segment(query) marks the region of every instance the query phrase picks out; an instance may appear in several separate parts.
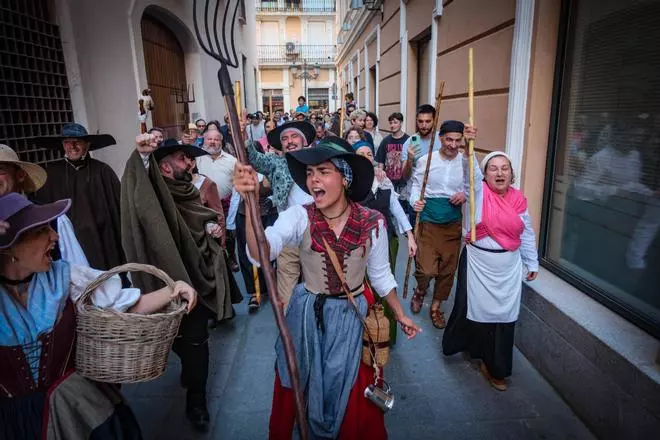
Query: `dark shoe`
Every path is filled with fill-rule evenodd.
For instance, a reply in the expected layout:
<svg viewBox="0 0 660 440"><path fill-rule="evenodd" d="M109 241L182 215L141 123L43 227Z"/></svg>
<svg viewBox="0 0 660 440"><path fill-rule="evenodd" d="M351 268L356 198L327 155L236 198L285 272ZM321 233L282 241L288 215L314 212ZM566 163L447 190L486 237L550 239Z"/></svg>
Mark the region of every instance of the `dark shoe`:
<svg viewBox="0 0 660 440"><path fill-rule="evenodd" d="M423 305L424 294L419 292L416 288L413 295L411 299L411 311L413 314L417 314L420 312Z"/></svg>
<svg viewBox="0 0 660 440"><path fill-rule="evenodd" d="M235 260L230 258L229 265L230 263L230 270L233 272L237 272L240 270L240 266L239 265Z"/></svg>
<svg viewBox="0 0 660 440"><path fill-rule="evenodd" d="M208 432L210 417L206 404L206 400L205 396L188 396L186 407L186 416L191 423L194 430L204 433Z"/></svg>
<svg viewBox="0 0 660 440"><path fill-rule="evenodd" d="M254 312L258 311L260 307L260 303L257 299L256 295L251 295L248 305L249 312Z"/></svg>

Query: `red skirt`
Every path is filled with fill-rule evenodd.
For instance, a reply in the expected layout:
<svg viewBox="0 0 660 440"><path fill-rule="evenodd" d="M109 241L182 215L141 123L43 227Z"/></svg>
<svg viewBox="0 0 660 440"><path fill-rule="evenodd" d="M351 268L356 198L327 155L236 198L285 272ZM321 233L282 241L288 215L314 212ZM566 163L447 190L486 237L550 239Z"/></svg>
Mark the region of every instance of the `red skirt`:
<svg viewBox="0 0 660 440"><path fill-rule="evenodd" d="M379 408L364 397L364 390L368 385L373 383L374 377L374 369L360 362L357 378L351 391L340 430L339 440L387 440L384 418L384 414ZM276 369L273 400L269 428L269 440L291 440L295 422L295 407L293 389L283 387ZM371 292L367 286L365 294L368 304L373 304L374 300Z"/></svg>
<svg viewBox="0 0 660 440"><path fill-rule="evenodd" d="M339 440L387 440L384 418L384 414L379 408L364 397L364 389L373 382L374 369L360 362L357 378L350 395L340 431ZM276 371L272 409L269 426L269 440L288 440L292 438L295 420L295 407L292 389L283 387Z"/></svg>

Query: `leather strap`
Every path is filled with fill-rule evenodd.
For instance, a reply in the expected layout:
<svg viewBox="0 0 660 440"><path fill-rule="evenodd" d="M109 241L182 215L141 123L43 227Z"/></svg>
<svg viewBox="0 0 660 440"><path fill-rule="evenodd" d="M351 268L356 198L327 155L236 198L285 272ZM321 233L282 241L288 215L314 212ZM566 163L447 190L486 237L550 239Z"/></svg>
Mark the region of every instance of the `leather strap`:
<svg viewBox="0 0 660 440"><path fill-rule="evenodd" d="M353 307L369 339L369 349L373 362L374 367L377 368L377 364L374 347L376 346L366 324L365 320L361 315L358 307L354 299L354 296L345 279L343 271L336 254L327 241L325 237L321 237L327 253L341 283L342 289Z"/></svg>

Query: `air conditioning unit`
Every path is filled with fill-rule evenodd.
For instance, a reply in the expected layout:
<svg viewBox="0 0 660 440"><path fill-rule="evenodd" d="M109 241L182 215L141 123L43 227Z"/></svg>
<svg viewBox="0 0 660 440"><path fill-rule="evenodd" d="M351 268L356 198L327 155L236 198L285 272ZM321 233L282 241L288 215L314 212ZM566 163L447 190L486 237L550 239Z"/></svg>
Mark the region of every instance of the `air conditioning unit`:
<svg viewBox="0 0 660 440"><path fill-rule="evenodd" d="M287 55L296 54L300 51L299 50L297 44L294 42L287 42L285 46L286 51Z"/></svg>

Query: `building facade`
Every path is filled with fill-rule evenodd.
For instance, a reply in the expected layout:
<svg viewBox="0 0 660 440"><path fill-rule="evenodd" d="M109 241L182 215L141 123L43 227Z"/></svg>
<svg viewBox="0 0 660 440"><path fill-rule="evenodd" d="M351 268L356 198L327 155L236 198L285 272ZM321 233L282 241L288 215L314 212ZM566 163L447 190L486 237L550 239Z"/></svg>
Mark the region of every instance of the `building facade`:
<svg viewBox="0 0 660 440"><path fill-rule="evenodd" d="M3 45L3 117L0 121L0 140L16 149L24 159L42 163L58 159L58 155L44 150L30 141L31 137L58 134L63 123L75 121L84 124L91 133L111 133L118 145L94 152L94 156L108 163L121 177L125 162L134 148L134 140L138 130L138 99L144 89L150 89L155 106L147 121L147 126L162 125L168 136L176 137L188 122L200 117L223 120L225 109L217 78L219 63L206 54L199 46L195 35L191 1L165 0L118 0L110 2L99 0L10 0L0 15ZM241 82L241 98L247 108L255 108L257 99L256 76L255 8L253 0L240 0L236 30L236 41L238 68L230 68L232 80Z"/></svg>
<svg viewBox="0 0 660 440"><path fill-rule="evenodd" d="M267 113L271 104L275 110L290 112L296 108L298 96L306 96L310 110L319 110L326 108L332 111L336 108L337 98L335 59L336 53L336 0L286 0L264 1L256 0L257 20L257 41L259 108Z"/></svg>
<svg viewBox="0 0 660 440"><path fill-rule="evenodd" d="M439 119L468 119L468 48L474 49L475 122L479 129L477 152L504 150L511 156L517 182L527 197L539 243L539 255L543 268L537 282L526 284L516 345L602 438L646 437L660 428L660 368L657 362L660 333L660 271L660 48L660 2L656 0L623 1L607 0L342 0L338 2L340 29L337 59L341 93L353 92L358 106L374 111L380 116L380 129L387 129L387 116L394 111L403 112L408 133L415 132L415 109L419 104L434 103L442 80L445 84Z"/></svg>

